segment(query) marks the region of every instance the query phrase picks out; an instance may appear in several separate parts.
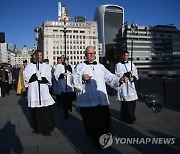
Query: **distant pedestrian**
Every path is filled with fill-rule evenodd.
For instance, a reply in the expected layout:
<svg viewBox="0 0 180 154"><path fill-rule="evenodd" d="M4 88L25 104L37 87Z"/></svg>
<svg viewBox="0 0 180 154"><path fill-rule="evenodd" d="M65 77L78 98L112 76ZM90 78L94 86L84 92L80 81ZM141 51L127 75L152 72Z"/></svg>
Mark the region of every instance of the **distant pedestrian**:
<svg viewBox="0 0 180 154"><path fill-rule="evenodd" d="M19 75L19 70L21 69L19 69L17 64L15 65L14 66L12 70L13 86L13 88L16 92L17 91L17 87Z"/></svg>
<svg viewBox="0 0 180 154"><path fill-rule="evenodd" d="M17 92L15 93L19 94L23 94L25 97L27 94L27 90L25 86L24 75L24 71L27 65L27 60L24 60L23 63L23 67L20 69L19 74L18 83L17 88Z"/></svg>

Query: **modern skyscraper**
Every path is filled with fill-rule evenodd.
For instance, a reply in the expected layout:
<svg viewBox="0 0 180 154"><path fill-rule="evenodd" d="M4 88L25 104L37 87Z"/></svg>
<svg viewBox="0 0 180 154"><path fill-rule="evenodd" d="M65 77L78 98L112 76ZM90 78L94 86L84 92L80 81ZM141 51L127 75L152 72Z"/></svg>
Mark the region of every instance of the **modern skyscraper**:
<svg viewBox="0 0 180 154"><path fill-rule="evenodd" d="M67 7L64 3L60 2L58 2L58 21L62 21L62 17L61 17L65 12L67 16L71 17L70 13ZM68 21L70 19L69 17Z"/></svg>
<svg viewBox="0 0 180 154"><path fill-rule="evenodd" d="M124 8L120 6L116 5L108 4L106 5L102 5L97 8L95 12L94 19L96 22L97 20L98 28L98 34L99 34L98 38L100 43L102 43L102 55L101 53L100 57L105 57L106 53L106 50L105 45L110 44L116 43L114 41L115 38L116 40L116 34L117 36L119 29L122 33L122 29L124 22Z"/></svg>

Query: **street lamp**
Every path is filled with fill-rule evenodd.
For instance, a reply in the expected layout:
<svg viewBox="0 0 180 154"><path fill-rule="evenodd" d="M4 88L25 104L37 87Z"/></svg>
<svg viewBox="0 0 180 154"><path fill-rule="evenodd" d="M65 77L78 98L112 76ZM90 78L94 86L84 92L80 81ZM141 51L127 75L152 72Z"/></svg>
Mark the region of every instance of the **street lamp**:
<svg viewBox="0 0 180 154"><path fill-rule="evenodd" d="M136 32L138 28L137 24L133 23L131 25L131 40L132 38L131 47L131 69L132 71L132 67L133 53L133 35L135 34L135 30Z"/></svg>
<svg viewBox="0 0 180 154"><path fill-rule="evenodd" d="M39 34L41 30L41 28L39 27L35 27L34 31L35 33L35 42L36 40L35 46L35 50L39 49L38 48L38 46Z"/></svg>
<svg viewBox="0 0 180 154"><path fill-rule="evenodd" d="M65 57L65 60L67 56L66 55L66 40L67 26L67 21L69 20L69 16L66 15L66 12L64 12L61 16L61 18L63 22L63 26L64 30L63 29L64 34L65 48L64 52L65 51L64 53ZM67 91L67 76L66 78L66 93ZM67 73L66 66L65 68L65 72ZM66 65L66 64L65 63L65 65Z"/></svg>
<svg viewBox="0 0 180 154"><path fill-rule="evenodd" d="M64 12L61 16L61 18L63 22L63 26L64 30L63 29L64 34L65 48L65 53L64 51L65 57L66 59L66 40L67 26L67 21L69 20L69 16L66 15L66 12Z"/></svg>

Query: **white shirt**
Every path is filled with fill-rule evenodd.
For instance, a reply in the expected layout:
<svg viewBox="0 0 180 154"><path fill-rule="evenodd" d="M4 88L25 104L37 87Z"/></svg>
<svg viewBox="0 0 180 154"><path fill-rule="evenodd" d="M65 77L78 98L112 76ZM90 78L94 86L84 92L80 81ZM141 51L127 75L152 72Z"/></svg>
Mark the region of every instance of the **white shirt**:
<svg viewBox="0 0 180 154"><path fill-rule="evenodd" d="M123 83L121 86L121 90L117 93L117 99L120 101L133 101L138 99L137 93L136 91L134 82L132 82L128 80L128 82L127 83ZM131 62L128 62L123 64L120 62L116 64L115 70L115 74L119 77L121 78L122 77L124 73L129 72L131 69ZM133 76L135 76L138 80L138 74L136 66L132 63Z"/></svg>
<svg viewBox="0 0 180 154"><path fill-rule="evenodd" d="M91 107L99 105L108 105L109 103L108 97L107 94L105 82L109 84L110 86L114 87L118 87L119 85L119 78L106 69L102 64L92 65L88 65L84 63L80 63L82 64L77 65L73 74L72 73L73 79L73 83L77 93L77 98L76 102L78 107ZM91 76L93 77L88 81L84 82L82 79L82 75L85 74L87 74Z"/></svg>
<svg viewBox="0 0 180 154"><path fill-rule="evenodd" d="M28 107L34 108L35 107L45 107L51 105L53 105L55 102L51 96L49 92L49 88L48 85L51 85L51 80L52 76L51 74L51 70L50 66L44 63L40 64L39 65L39 71L41 72L41 76L46 78L47 79L49 83L47 84L40 84L40 92L41 100L41 104L40 106L39 97L39 89L38 82L36 81L29 83L29 81L31 77L35 72L36 74L37 69L36 64L30 63L30 65L29 63L25 69L24 74L24 78L26 87L28 87Z"/></svg>

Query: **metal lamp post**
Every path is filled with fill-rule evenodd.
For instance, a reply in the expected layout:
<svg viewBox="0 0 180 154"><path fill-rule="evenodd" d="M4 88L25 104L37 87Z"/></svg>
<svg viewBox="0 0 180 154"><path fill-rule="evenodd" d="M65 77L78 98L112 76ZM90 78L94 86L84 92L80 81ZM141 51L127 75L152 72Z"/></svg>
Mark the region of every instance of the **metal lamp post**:
<svg viewBox="0 0 180 154"><path fill-rule="evenodd" d="M131 25L131 40L132 38L131 47L131 69L132 71L132 67L133 53L133 34L134 36L136 29L137 31L138 26L137 28L137 24L133 23Z"/></svg>
<svg viewBox="0 0 180 154"><path fill-rule="evenodd" d="M66 12L64 12L61 16L63 22L63 26L64 30L63 29L64 35L65 47L64 45L65 49L64 52L65 58L65 60L67 56L66 55L66 40L67 26L67 21L69 18L66 14ZM66 93L67 91L67 76L66 78ZM66 66L65 68L65 72L67 73Z"/></svg>
<svg viewBox="0 0 180 154"><path fill-rule="evenodd" d="M64 12L61 16L61 17L63 21L63 25L64 31L63 29L64 35L65 47L65 51L64 49L65 52L64 51L65 56L66 59L66 40L67 26L67 21L69 18L66 14L66 12Z"/></svg>

